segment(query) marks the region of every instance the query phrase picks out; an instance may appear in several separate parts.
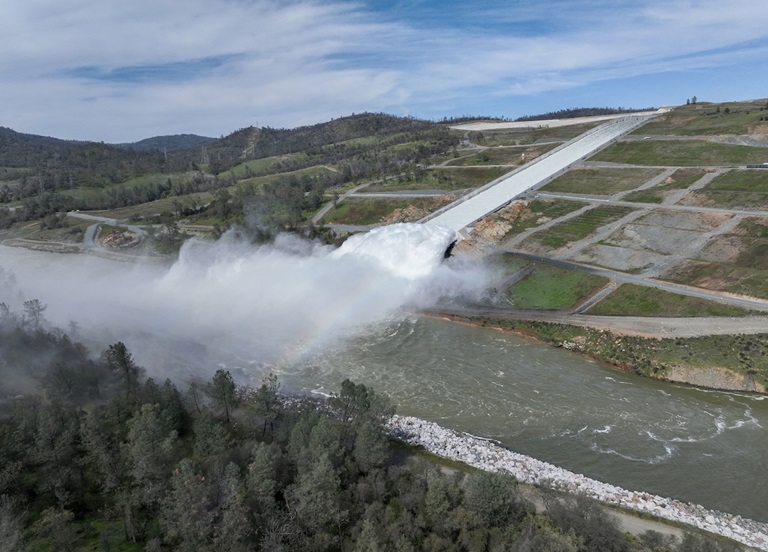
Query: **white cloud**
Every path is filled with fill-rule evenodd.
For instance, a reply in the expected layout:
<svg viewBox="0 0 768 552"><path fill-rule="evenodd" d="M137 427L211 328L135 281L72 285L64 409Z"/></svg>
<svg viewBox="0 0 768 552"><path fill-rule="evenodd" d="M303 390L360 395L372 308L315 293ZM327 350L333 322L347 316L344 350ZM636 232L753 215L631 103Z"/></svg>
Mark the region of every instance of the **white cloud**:
<svg viewBox="0 0 768 552"><path fill-rule="evenodd" d="M713 1L565 2L554 0L500 8L493 2L473 9L449 2L433 7L432 15L443 15L437 24L411 17L405 4L383 16L361 3L248 0L137 0L127 3L74 0L63 5L52 0L29 0L6 7L0 26L5 45L0 51L0 100L7 110L3 124L23 131L72 138L123 141L172 132L194 132L216 136L250 124L293 126L366 110L436 116L457 114L437 112L453 105L463 113L472 112L471 105L644 74L726 67L764 59L768 7L750 0ZM163 79L148 78L147 71L168 69Z"/></svg>

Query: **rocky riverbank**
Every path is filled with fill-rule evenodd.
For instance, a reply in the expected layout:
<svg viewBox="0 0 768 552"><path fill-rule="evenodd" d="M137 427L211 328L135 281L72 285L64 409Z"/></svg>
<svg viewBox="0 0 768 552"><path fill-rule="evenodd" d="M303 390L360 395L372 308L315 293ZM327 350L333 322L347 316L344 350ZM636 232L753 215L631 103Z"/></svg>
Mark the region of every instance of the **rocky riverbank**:
<svg viewBox="0 0 768 552"><path fill-rule="evenodd" d="M566 492L583 494L606 503L616 505L696 527L706 531L724 536L749 546L768 551L768 524L758 522L735 515L709 510L699 506L642 492L630 491L583 476L530 457L510 451L491 441L441 427L436 424L416 418L394 415L388 423L388 428L394 437L410 444L423 446L426 450L443 457L462 462L477 468L490 471L508 471L521 482L547 487Z"/></svg>

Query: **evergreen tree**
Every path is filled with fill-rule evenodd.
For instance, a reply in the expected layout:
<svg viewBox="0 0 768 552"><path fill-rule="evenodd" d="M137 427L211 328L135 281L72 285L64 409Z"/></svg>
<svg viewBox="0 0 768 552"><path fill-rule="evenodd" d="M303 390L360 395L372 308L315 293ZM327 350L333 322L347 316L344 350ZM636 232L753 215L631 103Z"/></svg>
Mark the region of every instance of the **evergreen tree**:
<svg viewBox="0 0 768 552"><path fill-rule="evenodd" d="M251 503L251 507L257 521L264 521L276 511L276 495L278 488L276 463L279 458L277 447L258 442L253 448L251 455L251 461L247 467L246 485L248 490L248 496Z"/></svg>
<svg viewBox="0 0 768 552"><path fill-rule="evenodd" d="M477 515L481 524L488 527L504 527L521 520L527 515L533 512L533 507L520 497L516 481L511 475L494 473L479 470L468 474L465 486L464 503L470 511Z"/></svg>
<svg viewBox="0 0 768 552"><path fill-rule="evenodd" d="M177 432L171 429L169 421L161 412L158 405L143 405L127 423L128 430L125 448L128 470L132 485L122 488L118 495L118 506L121 511L126 534L132 541L142 538L148 525L156 518L165 490L166 481L177 452L176 448Z"/></svg>
<svg viewBox="0 0 768 552"><path fill-rule="evenodd" d="M360 425L356 433L356 437L354 447L354 457L360 469L364 472L368 472L383 465L387 458L389 449L389 445L388 436L381 425L371 420L365 420Z"/></svg>
<svg viewBox="0 0 768 552"><path fill-rule="evenodd" d="M48 539L54 544L55 550L63 552L69 552L76 549L78 538L76 528L74 524L74 512L58 508L48 508L42 512L40 518L34 525L33 529L35 534L40 537Z"/></svg>
<svg viewBox="0 0 768 552"><path fill-rule="evenodd" d="M341 527L347 517L347 512L341 508L341 483L338 475L327 455L323 455L318 461L312 470L300 476L296 483L286 491L286 498L290 512L294 514L298 522L312 540L313 544L317 550L324 550L329 548L337 542Z"/></svg>
<svg viewBox="0 0 768 552"><path fill-rule="evenodd" d="M119 439L118 435L106 429L103 423L103 410L93 410L86 413L81 424L81 442L87 456L99 477L99 486L105 494L110 494L122 484L125 477L125 467L120 456Z"/></svg>
<svg viewBox="0 0 768 552"><path fill-rule="evenodd" d="M224 455L232 448L232 442L228 435L225 427L215 419L209 411L205 410L200 415L195 418L193 424L194 440L193 451L195 456L199 458L205 458Z"/></svg>
<svg viewBox="0 0 768 552"><path fill-rule="evenodd" d="M211 382L207 387L207 392L217 405L223 410L227 422L230 422L230 415L238 400L236 392L236 385L229 371L218 369L213 377Z"/></svg>
<svg viewBox="0 0 768 552"><path fill-rule="evenodd" d="M167 420L162 414L158 405L147 404L142 407L127 424L128 429L126 450L129 460L129 470L134 482L137 486L160 484L165 480L169 472L172 459L175 453L174 447L177 437L177 432L171 429Z"/></svg>
<svg viewBox="0 0 768 552"><path fill-rule="evenodd" d="M184 458L177 466L171 478L171 490L163 501L161 513L161 522L167 542L176 544L177 549L191 552L211 550L214 515L210 508L209 495L210 489L205 477L197 471L192 461Z"/></svg>
<svg viewBox="0 0 768 552"><path fill-rule="evenodd" d="M53 492L60 506L67 505L71 499L70 493L79 473L75 470L76 458L76 441L77 431L76 420L65 412L55 412L51 409L43 409L38 413L35 435L35 447L33 452L35 460L41 467L42 476L39 483L40 490L44 492Z"/></svg>
<svg viewBox="0 0 768 552"><path fill-rule="evenodd" d="M108 367L118 378L122 384L126 399L135 403L139 403L139 398L140 380L144 373L144 369L136 365L130 353L124 343L118 342L109 346L105 353L105 360Z"/></svg>
<svg viewBox="0 0 768 552"><path fill-rule="evenodd" d="M276 375L270 373L264 380L262 384L255 394L253 402L255 414L263 420L262 437L266 434L267 425L273 432L274 426L274 422L277 418L279 405L278 396L280 386Z"/></svg>
<svg viewBox="0 0 768 552"><path fill-rule="evenodd" d="M10 497L6 495L0 495L0 549L4 552L22 552L26 550L25 540L23 531L24 525L22 516L16 513L17 507L14 500Z"/></svg>
<svg viewBox="0 0 768 552"><path fill-rule="evenodd" d="M365 520L363 523L361 532L355 544L354 552L383 552L384 550L380 544L379 539L376 532L376 528L370 520Z"/></svg>
<svg viewBox="0 0 768 552"><path fill-rule="evenodd" d="M213 542L216 549L234 552L250 550L248 543L253 531L245 504L245 495L239 469L235 463L229 463L226 467L220 481L220 500L218 516L215 527Z"/></svg>

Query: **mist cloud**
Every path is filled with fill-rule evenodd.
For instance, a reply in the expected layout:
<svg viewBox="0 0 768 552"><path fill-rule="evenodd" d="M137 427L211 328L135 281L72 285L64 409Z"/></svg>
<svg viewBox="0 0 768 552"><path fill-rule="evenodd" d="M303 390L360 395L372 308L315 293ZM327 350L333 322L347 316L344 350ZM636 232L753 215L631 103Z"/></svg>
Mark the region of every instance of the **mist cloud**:
<svg viewBox="0 0 768 552"><path fill-rule="evenodd" d="M3 284L0 299L18 308L23 300L37 298L49 305L44 316L54 324L65 329L71 320L77 323L80 338L97 350L118 340L125 341L138 361L157 377L198 375L207 376L220 366L238 370L241 376L259 379L265 371L300 360L304 355L367 331L372 325L388 322L417 307L426 307L446 298L479 294L486 284L485 272L479 266L456 259L442 260L444 250L454 238L452 230L410 224L386 227L351 239L338 249L285 235L269 245L254 246L230 234L216 243L193 240L184 245L178 261L169 267L146 264L125 264L79 255L44 254L22 250L0 249L0 265L12 270L16 281Z"/></svg>

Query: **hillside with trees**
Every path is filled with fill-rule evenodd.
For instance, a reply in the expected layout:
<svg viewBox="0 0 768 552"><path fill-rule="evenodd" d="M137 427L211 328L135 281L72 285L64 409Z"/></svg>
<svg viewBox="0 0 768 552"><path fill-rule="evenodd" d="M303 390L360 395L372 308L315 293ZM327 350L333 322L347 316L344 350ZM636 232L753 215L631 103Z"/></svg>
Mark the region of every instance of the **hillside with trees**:
<svg viewBox="0 0 768 552"><path fill-rule="evenodd" d="M30 299L19 313L0 303L0 541L3 551L41 550L324 551L577 551L657 552L728 551L740 548L689 532L680 542L651 531L638 536L621 533L614 517L592 500L545 494L543 513L539 513L513 477L438 463L389 438L383 422L395 411L386 397L346 379L332 398L320 401L283 394L276 376L268 375L256 389L238 384L226 370L218 369L210 381L158 382L148 377L122 342L112 344L98 356L44 321L45 304Z"/></svg>
<svg viewBox="0 0 768 552"><path fill-rule="evenodd" d="M195 148L204 143L210 142L215 140L214 138L190 134L178 134L176 135L170 135L158 136L141 140L136 142L129 143L113 144L116 146L125 149L130 149L138 151L163 151L163 152Z"/></svg>
<svg viewBox="0 0 768 552"><path fill-rule="evenodd" d="M607 115L613 115L643 111L655 111L656 107L650 107L638 109L633 108L587 107L583 108L571 108L535 115L520 117L514 120L519 122L553 119L562 119L584 117L589 117Z"/></svg>
<svg viewBox="0 0 768 552"><path fill-rule="evenodd" d="M142 147L128 147L89 142L72 142L18 133L8 129L0 129L0 230L27 221L48 219L48 226L56 226L56 214L72 210L108 210L134 206L170 198L178 199L176 211L167 213L172 217L181 215L182 203L201 218L215 217L224 226L245 223L244 205L259 205L259 219L283 227L306 222L306 212L319 206L323 194L331 189L362 178L378 178L411 170L434 155L444 153L458 142L444 126L430 122L381 114L363 113L297 129L245 128L215 140L186 136L151 139L138 143ZM171 142L183 148L159 147Z"/></svg>

